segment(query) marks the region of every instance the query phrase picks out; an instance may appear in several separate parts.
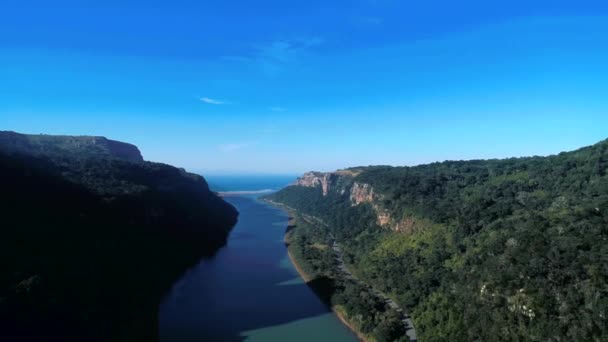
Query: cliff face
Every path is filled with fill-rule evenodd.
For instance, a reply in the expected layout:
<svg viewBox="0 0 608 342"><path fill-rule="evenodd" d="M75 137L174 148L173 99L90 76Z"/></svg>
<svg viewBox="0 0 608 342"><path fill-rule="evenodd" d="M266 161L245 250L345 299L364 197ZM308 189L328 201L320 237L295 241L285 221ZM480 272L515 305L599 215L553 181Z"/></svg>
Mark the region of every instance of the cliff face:
<svg viewBox="0 0 608 342"><path fill-rule="evenodd" d="M376 215L378 225L382 227L404 232L412 229L414 225L414 220L410 218L406 218L394 219L389 212L381 203L384 196L376 191L371 185L364 183L353 181L358 171L350 170L342 170L333 172L307 172L296 180L292 185L307 187L320 187L324 196L326 196L331 192L335 192L341 195L348 194L352 206L367 204L371 205Z"/></svg>
<svg viewBox="0 0 608 342"><path fill-rule="evenodd" d="M324 197L327 195L332 184L335 179L336 175L332 173L311 172L307 172L302 176L295 181L294 185L308 187L315 187L320 186L322 189Z"/></svg>
<svg viewBox="0 0 608 342"><path fill-rule="evenodd" d="M95 139L96 144L99 144L106 148L111 156L117 158L135 162L140 162L144 160L142 155L139 149L134 145L122 142L107 139L103 137L100 137Z"/></svg>
<svg viewBox="0 0 608 342"><path fill-rule="evenodd" d="M311 171L304 174L291 185L307 187L321 187L324 196L327 196L330 191L338 191L343 195L346 191L350 191L350 187L353 177L357 175L358 170L340 170L332 172L321 172Z"/></svg>
<svg viewBox="0 0 608 342"><path fill-rule="evenodd" d="M353 205L358 205L362 203L370 203L374 202L377 198L376 194L374 193L374 189L368 184L364 184L355 182L352 187L350 191L350 199Z"/></svg>
<svg viewBox="0 0 608 342"><path fill-rule="evenodd" d="M63 157L67 155L82 158L99 158L99 157L120 159L132 162L143 162L144 160L138 148L134 145L122 142L111 140L104 137L84 136L67 136L35 135L21 134L9 131L0 131L0 150L11 153L22 153L30 155L43 155L49 157Z"/></svg>

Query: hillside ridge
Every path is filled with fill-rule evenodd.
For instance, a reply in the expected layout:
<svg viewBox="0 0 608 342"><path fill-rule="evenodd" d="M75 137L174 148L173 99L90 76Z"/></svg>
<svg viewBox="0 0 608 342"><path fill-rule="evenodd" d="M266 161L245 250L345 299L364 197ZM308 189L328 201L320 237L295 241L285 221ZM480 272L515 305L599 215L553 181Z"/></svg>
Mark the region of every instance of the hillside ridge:
<svg viewBox="0 0 608 342"><path fill-rule="evenodd" d="M158 305L163 295L180 276L203 257L212 255L225 244L238 216L236 209L210 190L204 178L169 165L143 161L138 149L132 145L99 138L83 137L32 137L2 131L0 138L0 213L0 341L154 341L158 339Z"/></svg>
<svg viewBox="0 0 608 342"><path fill-rule="evenodd" d="M138 147L132 144L109 139L101 136L79 136L49 135L41 134L37 135L29 134L23 134L11 131L0 131L0 148L6 152L15 152L33 155L57 156L62 156L69 155L82 158L101 157L114 158L121 159L133 162L143 162L144 159Z"/></svg>
<svg viewBox="0 0 608 342"><path fill-rule="evenodd" d="M551 156L461 161L448 161L409 167L356 167L357 174L308 172L293 184L267 197L272 201L292 207L300 213L317 217L327 224L328 228L313 230L322 243L325 235L330 235L342 246L345 260L358 277L393 298L411 313L421 341L467 340L604 340L608 335L608 323L606 319L608 272L606 264L608 233L608 139L593 145ZM316 254L309 244L313 237L303 229L302 250L310 252L308 258L319 264Z"/></svg>

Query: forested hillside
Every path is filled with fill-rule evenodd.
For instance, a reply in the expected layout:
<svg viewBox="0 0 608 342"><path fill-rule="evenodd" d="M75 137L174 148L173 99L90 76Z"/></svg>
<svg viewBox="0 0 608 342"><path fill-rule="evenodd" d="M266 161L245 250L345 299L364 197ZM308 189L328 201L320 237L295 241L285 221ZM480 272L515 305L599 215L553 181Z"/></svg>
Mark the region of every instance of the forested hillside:
<svg viewBox="0 0 608 342"><path fill-rule="evenodd" d="M87 144L98 139L83 139L90 141L74 150L58 149L48 146L33 151L0 144L0 215L0 341L154 341L157 337L157 306L164 293L181 274L205 255L211 255L226 242L227 235L236 221L237 211L209 190L203 178L167 165L138 161L120 154L100 152ZM82 154L82 147L96 152ZM53 140L64 145L61 137Z"/></svg>
<svg viewBox="0 0 608 342"><path fill-rule="evenodd" d="M104 137L88 136L65 136L22 134L10 131L0 131L0 146L3 151L31 155L49 157L56 160L70 156L77 156L80 158L111 158L139 162L144 161L140 151L136 146L127 143L111 140Z"/></svg>
<svg viewBox="0 0 608 342"><path fill-rule="evenodd" d="M344 248L348 263L360 278L389 294L408 309L413 316L419 341L605 341L608 334L608 140L589 147L549 157L516 158L499 160L452 161L412 167L361 167L323 175L311 181L300 180L297 186L289 186L269 198L321 219Z"/></svg>

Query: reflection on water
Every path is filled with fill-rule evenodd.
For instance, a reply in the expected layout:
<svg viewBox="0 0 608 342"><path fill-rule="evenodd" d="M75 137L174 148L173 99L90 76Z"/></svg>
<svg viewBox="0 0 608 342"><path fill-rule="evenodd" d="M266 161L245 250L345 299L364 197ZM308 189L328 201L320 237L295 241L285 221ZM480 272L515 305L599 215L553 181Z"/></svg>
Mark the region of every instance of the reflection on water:
<svg viewBox="0 0 608 342"><path fill-rule="evenodd" d="M210 260L205 260L185 274L174 286L172 290L160 305L159 325L161 341L166 342L235 341L356 341L356 338L314 294L298 275L288 258L283 241L284 230L287 225L287 217L284 212L261 203L253 196L225 197L231 203L236 206L240 213L239 221L232 234L226 247Z"/></svg>

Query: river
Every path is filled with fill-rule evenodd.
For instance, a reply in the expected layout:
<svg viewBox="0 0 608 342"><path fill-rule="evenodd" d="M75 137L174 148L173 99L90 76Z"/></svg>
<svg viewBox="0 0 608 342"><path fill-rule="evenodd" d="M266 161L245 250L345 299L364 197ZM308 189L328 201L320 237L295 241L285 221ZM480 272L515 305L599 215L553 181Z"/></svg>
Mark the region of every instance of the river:
<svg viewBox="0 0 608 342"><path fill-rule="evenodd" d="M240 211L239 221L230 236L227 246L223 248L211 259L204 259L177 281L160 306L159 317L159 334L162 342L240 341L357 341L356 337L317 297L299 276L294 266L289 260L283 238L288 219L287 214L258 200L256 195L225 196L225 199Z"/></svg>

